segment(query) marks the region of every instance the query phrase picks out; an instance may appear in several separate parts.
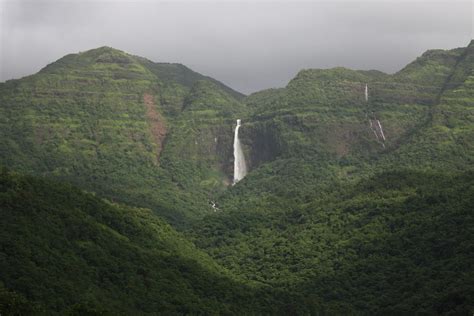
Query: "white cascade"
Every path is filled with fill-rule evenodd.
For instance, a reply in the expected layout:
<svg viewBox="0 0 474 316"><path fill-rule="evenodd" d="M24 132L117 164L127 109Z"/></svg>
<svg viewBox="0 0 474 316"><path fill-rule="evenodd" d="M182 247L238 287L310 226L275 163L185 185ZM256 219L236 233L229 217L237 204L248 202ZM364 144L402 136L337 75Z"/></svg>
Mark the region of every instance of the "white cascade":
<svg viewBox="0 0 474 316"><path fill-rule="evenodd" d="M214 212L215 212L219 211L219 207L218 209L217 205L215 201L210 201L211 208L212 208Z"/></svg>
<svg viewBox="0 0 474 316"><path fill-rule="evenodd" d="M234 138L234 143L233 147L234 151L234 175L233 184L235 184L243 178L244 178L247 173L247 169L244 156L238 134L240 126L241 126L241 121L239 118L237 121L237 125L235 129Z"/></svg>
<svg viewBox="0 0 474 316"><path fill-rule="evenodd" d="M376 137L377 142L381 144L384 149L385 147L385 143L384 145L385 139L386 141L382 126L380 122L376 117L373 112L370 118L366 111L366 117L369 117L369 122L370 128L373 132ZM365 100L367 104L368 102L368 86L366 83L365 88ZM380 133L380 138L379 136Z"/></svg>
<svg viewBox="0 0 474 316"><path fill-rule="evenodd" d="M373 126L372 120L370 119L369 118L370 128L373 132L376 137L377 142L379 142L379 138L377 132L377 131Z"/></svg>
<svg viewBox="0 0 474 316"><path fill-rule="evenodd" d="M380 133L384 141L386 140L385 137L382 126L379 120L377 120L377 121L379 127Z"/></svg>

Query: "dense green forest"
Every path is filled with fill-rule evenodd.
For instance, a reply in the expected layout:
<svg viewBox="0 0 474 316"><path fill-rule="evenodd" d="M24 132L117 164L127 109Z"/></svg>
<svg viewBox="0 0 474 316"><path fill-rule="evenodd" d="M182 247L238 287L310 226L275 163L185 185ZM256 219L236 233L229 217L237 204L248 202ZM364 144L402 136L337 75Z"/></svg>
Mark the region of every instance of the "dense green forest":
<svg viewBox="0 0 474 316"><path fill-rule="evenodd" d="M203 76L180 64L157 63L108 47L67 55L32 76L0 83L0 196L0 314L299 314L423 314L472 315L474 306L474 41L466 47L449 50L429 50L395 74L342 68L301 70L284 88L265 90L246 96L209 77ZM243 180L232 186L234 120L243 120L239 132L249 172Z"/></svg>
<svg viewBox="0 0 474 316"><path fill-rule="evenodd" d="M118 205L81 191L71 185L23 176L3 170L0 179L0 204L2 208L2 220L0 226L2 257L0 264L2 275L0 298L0 311L7 313L24 313L35 312L48 314L52 312L78 314L84 313L125 314L161 312L167 314L203 313L208 314L237 313L256 313L272 308L259 303L265 296L265 288L234 277L167 224L152 214L150 210Z"/></svg>

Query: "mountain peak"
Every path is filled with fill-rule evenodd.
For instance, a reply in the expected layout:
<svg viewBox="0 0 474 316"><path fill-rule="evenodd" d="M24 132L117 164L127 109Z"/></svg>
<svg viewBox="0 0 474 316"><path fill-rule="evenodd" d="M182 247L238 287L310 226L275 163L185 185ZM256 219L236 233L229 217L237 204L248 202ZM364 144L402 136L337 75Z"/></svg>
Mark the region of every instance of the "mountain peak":
<svg viewBox="0 0 474 316"><path fill-rule="evenodd" d="M82 53L95 52L117 52L125 54L128 54L123 51L109 46L101 46L96 48L90 49Z"/></svg>
<svg viewBox="0 0 474 316"><path fill-rule="evenodd" d="M358 81L364 82L368 80L367 73L343 67L333 67L335 68L323 69L305 69L300 71L295 78L290 81L289 85L295 82L301 81L310 82L337 81L341 80Z"/></svg>
<svg viewBox="0 0 474 316"><path fill-rule="evenodd" d="M98 48L89 50L85 52L78 54L79 57L90 57L93 61L101 63L110 63L127 64L133 62L132 56L125 52L111 47L103 46Z"/></svg>
<svg viewBox="0 0 474 316"><path fill-rule="evenodd" d="M110 64L125 65L134 63L138 65L132 56L123 51L107 46L103 46L101 47L92 49L82 52L65 55L65 56L50 64L40 70L40 73L59 73L68 72L72 70L83 69L93 67L97 64Z"/></svg>

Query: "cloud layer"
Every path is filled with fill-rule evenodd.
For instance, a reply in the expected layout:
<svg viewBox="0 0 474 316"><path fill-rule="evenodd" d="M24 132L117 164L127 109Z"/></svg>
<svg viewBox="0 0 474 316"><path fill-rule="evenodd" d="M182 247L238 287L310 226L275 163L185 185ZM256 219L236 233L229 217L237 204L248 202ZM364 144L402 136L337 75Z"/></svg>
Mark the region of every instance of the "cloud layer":
<svg viewBox="0 0 474 316"><path fill-rule="evenodd" d="M157 61L182 63L197 71L220 80L238 90L247 93L267 88L284 86L301 68L325 68L339 66L361 69L377 69L388 72L395 72L426 50L432 48L452 48L467 45L472 37L472 3L468 1L419 2L402 1L273 2L269 1L245 2L223 1L209 2L197 1L159 2L143 1L68 1L62 0L36 1L0 0L0 81L21 77L33 73L66 54L106 45Z"/></svg>

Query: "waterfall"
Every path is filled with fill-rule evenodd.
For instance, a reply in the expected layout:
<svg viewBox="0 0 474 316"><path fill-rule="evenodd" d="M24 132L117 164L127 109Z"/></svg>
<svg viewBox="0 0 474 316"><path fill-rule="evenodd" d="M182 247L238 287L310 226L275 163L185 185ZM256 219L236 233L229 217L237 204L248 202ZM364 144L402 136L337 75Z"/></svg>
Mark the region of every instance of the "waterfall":
<svg viewBox="0 0 474 316"><path fill-rule="evenodd" d="M380 133L384 141L385 141L385 136L383 132L382 126L379 120L377 120L378 125L380 130Z"/></svg>
<svg viewBox="0 0 474 316"><path fill-rule="evenodd" d="M383 130L382 125L373 112L369 117L368 110L367 108L366 116L369 120L369 124L370 128L373 132L376 137L376 141L381 144L383 148L385 148L385 144L384 143L386 139ZM366 83L365 88L365 100L368 105L368 86Z"/></svg>
<svg viewBox="0 0 474 316"><path fill-rule="evenodd" d="M369 118L370 128L373 132L376 137L377 142L379 142L379 139L376 128L373 127L372 119L370 119Z"/></svg>
<svg viewBox="0 0 474 316"><path fill-rule="evenodd" d="M215 201L210 201L211 208L212 208L214 212L215 212L219 211L219 207L218 209L217 205Z"/></svg>
<svg viewBox="0 0 474 316"><path fill-rule="evenodd" d="M238 134L240 126L241 126L241 121L239 118L237 121L237 125L235 129L234 140L234 177L233 184L235 184L243 178L244 178L247 172L245 160Z"/></svg>

